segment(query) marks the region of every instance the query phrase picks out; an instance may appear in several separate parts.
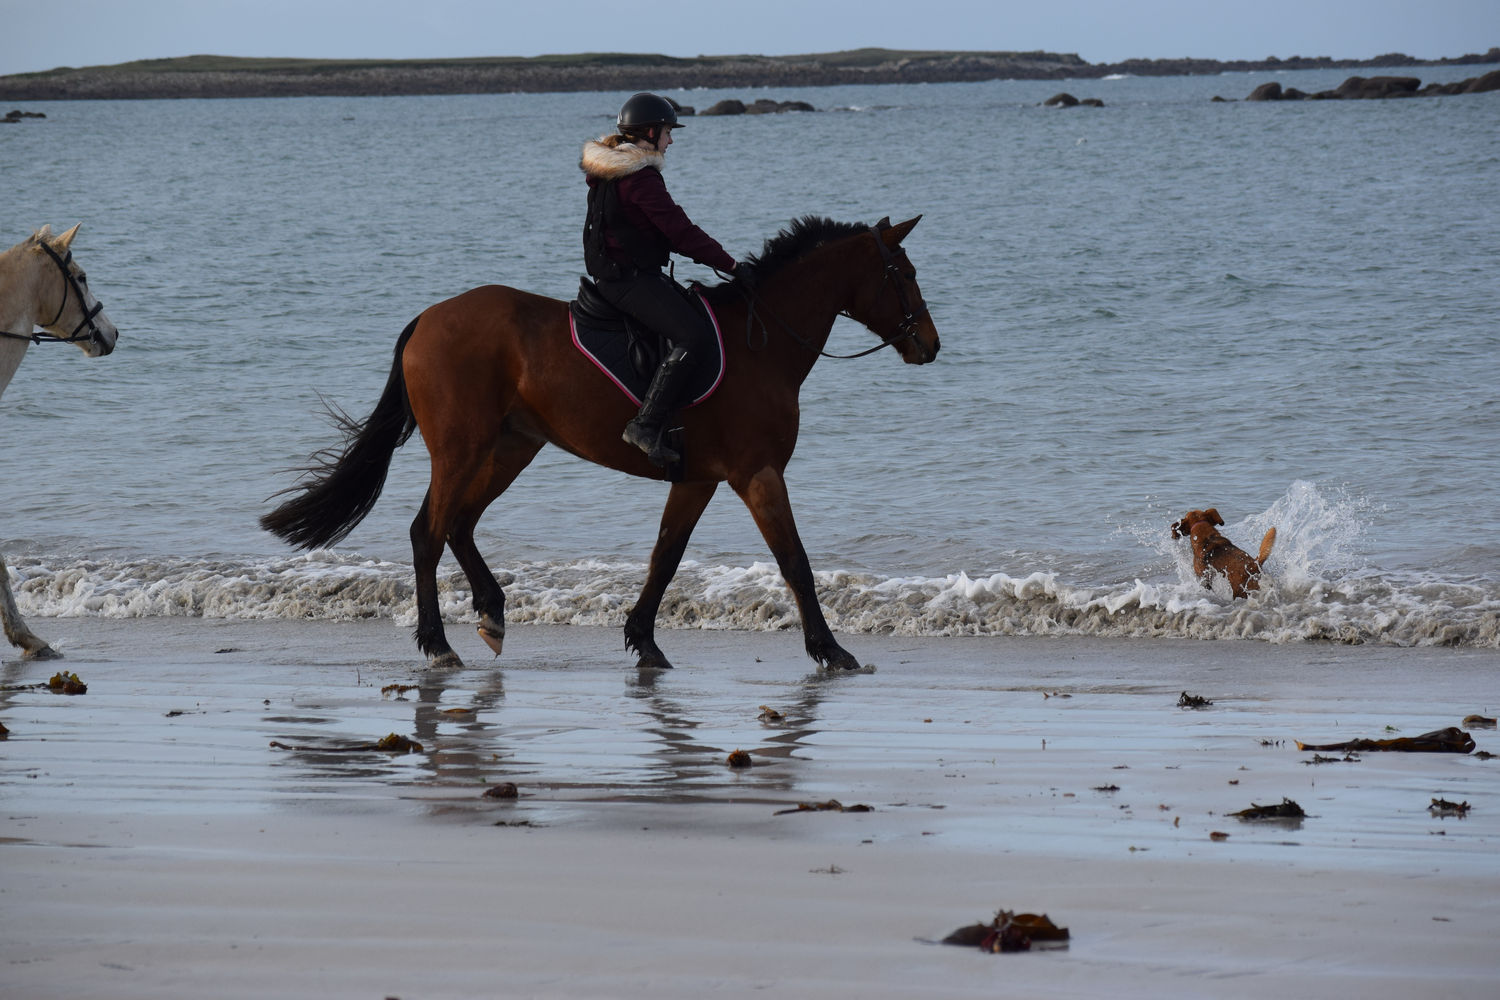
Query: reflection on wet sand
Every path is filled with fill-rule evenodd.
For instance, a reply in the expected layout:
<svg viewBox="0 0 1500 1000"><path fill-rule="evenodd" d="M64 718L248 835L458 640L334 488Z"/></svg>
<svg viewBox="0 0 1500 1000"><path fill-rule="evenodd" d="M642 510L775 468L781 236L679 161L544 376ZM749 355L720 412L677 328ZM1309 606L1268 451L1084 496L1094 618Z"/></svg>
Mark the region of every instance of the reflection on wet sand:
<svg viewBox="0 0 1500 1000"><path fill-rule="evenodd" d="M647 719L642 729L656 742L645 778L654 788L643 796L662 801L698 799L726 791L742 793L736 797L743 800L747 784L756 795L785 794L796 787L795 750L806 739L816 734L817 687L805 683L797 687L794 704L780 710L784 720L774 725L755 723L766 732L759 746L722 745L695 738L695 731L703 727L691 715L687 703L662 691L662 670L639 670L626 685L626 696L638 701ZM725 762L728 754L742 749L752 756L749 769L731 770ZM746 730L760 707L745 705ZM705 715L704 707L695 710Z"/></svg>
<svg viewBox="0 0 1500 1000"><path fill-rule="evenodd" d="M404 795L430 801L434 811L514 809L518 801L484 797L485 790L510 782L519 787L519 805L535 806L550 802L647 802L760 801L784 804L798 791L800 751L819 735L818 710L828 686L847 679L817 673L789 682L772 683L743 704L726 704L718 678L708 688L690 671L626 671L623 689L600 690L598 672L555 667L511 670L508 680L525 691L512 711L507 703L507 671L499 668L425 673L409 683L387 685L381 696L386 708L410 709L410 733L423 749L413 755L344 751L352 716L369 715L369 704L357 709L354 698L306 701L262 715L270 739L291 745L272 766L294 768L305 783L366 781L404 786ZM751 768L729 768L725 759L735 749L750 753ZM775 715L762 720L762 701L775 700ZM472 801L454 795L455 790L473 790Z"/></svg>

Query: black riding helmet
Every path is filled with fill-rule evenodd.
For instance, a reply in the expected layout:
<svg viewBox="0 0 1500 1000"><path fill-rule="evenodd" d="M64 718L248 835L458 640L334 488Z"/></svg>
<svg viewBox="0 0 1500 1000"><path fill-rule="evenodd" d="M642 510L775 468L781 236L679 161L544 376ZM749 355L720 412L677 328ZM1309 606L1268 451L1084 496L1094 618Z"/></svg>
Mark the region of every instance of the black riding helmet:
<svg viewBox="0 0 1500 1000"><path fill-rule="evenodd" d="M664 127L671 128L682 127L677 117L677 106L667 98L651 93L637 93L626 101L617 115L617 130L621 134L633 137L648 136L652 127Z"/></svg>

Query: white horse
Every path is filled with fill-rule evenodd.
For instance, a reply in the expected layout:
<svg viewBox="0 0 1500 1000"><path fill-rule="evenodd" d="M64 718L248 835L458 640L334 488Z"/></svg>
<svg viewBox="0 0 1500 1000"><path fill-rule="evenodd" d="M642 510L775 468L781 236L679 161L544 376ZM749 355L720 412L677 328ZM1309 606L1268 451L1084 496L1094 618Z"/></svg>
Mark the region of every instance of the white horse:
<svg viewBox="0 0 1500 1000"><path fill-rule="evenodd" d="M84 272L73 260L70 247L79 229L77 225L63 234L53 235L49 226L44 226L28 239L0 254L0 395L4 392L30 344L46 342L76 343L89 358L107 355L115 348L117 329L102 312L102 307L89 290ZM28 657L47 658L59 655L45 641L30 631L21 617L10 588L8 569L0 556L0 619L6 638Z"/></svg>

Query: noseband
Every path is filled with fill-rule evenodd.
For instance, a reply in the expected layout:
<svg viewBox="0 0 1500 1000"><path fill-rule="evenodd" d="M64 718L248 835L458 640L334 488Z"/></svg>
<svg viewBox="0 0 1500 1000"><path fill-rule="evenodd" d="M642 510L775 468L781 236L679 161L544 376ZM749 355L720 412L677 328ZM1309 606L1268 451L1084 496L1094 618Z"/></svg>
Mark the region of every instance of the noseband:
<svg viewBox="0 0 1500 1000"><path fill-rule="evenodd" d="M95 317L102 312L102 304L97 301L93 307L85 310L82 318L69 335L61 336L40 332L22 334L0 330L0 337L26 340L39 344L45 342L74 343L85 340L91 340L103 345L105 341L95 322ZM86 302L85 293L79 280L71 271L68 266L72 259L71 249L63 256L59 256L51 246L39 241L39 245L58 266L64 278L64 293L57 312L52 321L45 324L37 324L45 329L58 323L66 307L70 291L77 296L81 306Z"/></svg>

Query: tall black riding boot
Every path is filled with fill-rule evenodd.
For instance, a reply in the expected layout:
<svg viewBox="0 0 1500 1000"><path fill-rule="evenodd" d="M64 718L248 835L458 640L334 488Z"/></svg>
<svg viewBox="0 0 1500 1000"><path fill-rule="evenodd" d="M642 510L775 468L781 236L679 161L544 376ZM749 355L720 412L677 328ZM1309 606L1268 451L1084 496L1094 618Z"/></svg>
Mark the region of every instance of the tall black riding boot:
<svg viewBox="0 0 1500 1000"><path fill-rule="evenodd" d="M641 449L654 465L664 468L679 461L681 456L663 441L664 424L674 414L691 372L688 353L681 347L673 349L661 363L654 375L637 416L628 423L622 435L623 440Z"/></svg>

